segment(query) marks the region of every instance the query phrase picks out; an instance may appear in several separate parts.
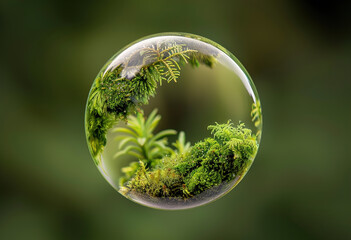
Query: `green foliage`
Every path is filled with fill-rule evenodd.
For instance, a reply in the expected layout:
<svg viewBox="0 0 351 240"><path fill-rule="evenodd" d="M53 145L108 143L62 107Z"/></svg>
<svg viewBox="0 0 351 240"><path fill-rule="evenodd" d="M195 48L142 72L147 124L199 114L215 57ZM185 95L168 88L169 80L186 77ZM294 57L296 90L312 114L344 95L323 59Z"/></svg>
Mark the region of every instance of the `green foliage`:
<svg viewBox="0 0 351 240"><path fill-rule="evenodd" d="M160 42L156 44L136 51L123 63L111 70L103 69L95 81L89 96L87 105L86 122L87 137L92 154L97 164L100 164L100 158L106 143L106 134L109 129L120 120L126 120L130 114L135 114L142 104L147 104L150 98L156 94L156 89L158 84L162 85L163 81L171 82L172 81L176 82L180 75L180 65L189 63L193 66L197 66L201 63L211 67L215 64L215 57L199 53L195 50L189 49L182 44L178 44L173 42Z"/></svg>
<svg viewBox="0 0 351 240"><path fill-rule="evenodd" d="M148 167L155 159L159 159L163 157L168 154L169 155L173 153L173 150L167 146L167 136L176 134L176 131L170 129L164 130L154 135L153 132L157 126L162 116L157 115L157 109L152 111L146 121L144 118L143 114L139 112L137 113L136 117L131 115L128 118L128 127L117 127L112 131L124 134L117 137L117 139L121 140L119 144L119 151L113 156L116 158L122 155L127 154L134 156L141 160L146 160Z"/></svg>
<svg viewBox="0 0 351 240"><path fill-rule="evenodd" d="M141 51L140 55L144 57L144 63L152 62L150 63L158 73L162 80L169 82L173 81L176 82L180 75L181 68L179 63L187 63L190 58L190 54L198 52L194 50L189 49L182 44L171 43L167 42L162 42L152 46ZM162 84L161 80L159 84Z"/></svg>
<svg viewBox="0 0 351 240"><path fill-rule="evenodd" d="M139 168L139 163L137 162L131 162L129 166L127 167L122 168L121 170L124 174L124 176L120 178L120 182L119 183L121 187L123 185L132 178Z"/></svg>
<svg viewBox="0 0 351 240"><path fill-rule="evenodd" d="M178 140L176 140L176 142L172 144L175 148L176 146L176 151L173 153L179 154L183 154L189 151L191 146L191 144L190 142L186 142L185 135L186 134L182 131L181 131L178 136Z"/></svg>
<svg viewBox="0 0 351 240"><path fill-rule="evenodd" d="M175 168L185 176L184 181L189 190L193 194L197 194L202 192L205 190L224 182L228 182L232 180L237 176L242 174L247 168L253 159L257 151L257 145L255 136L252 135L250 129L245 128L244 123L240 123L236 128L229 120L226 124L220 124L210 125L208 128L211 132L214 138L209 138L194 145L186 159Z"/></svg>
<svg viewBox="0 0 351 240"><path fill-rule="evenodd" d="M232 170L233 160L233 156L224 145L219 144L216 140L212 138L208 138L195 144L184 162L180 164L176 167L179 171L183 173L185 177L185 183L191 193L197 194L211 187L219 184L224 181L228 181L232 180L233 174Z"/></svg>
<svg viewBox="0 0 351 240"><path fill-rule="evenodd" d="M189 143L185 144L185 136L179 133L179 140L174 145L181 149L187 149L186 151L176 150L173 155L164 157L148 169L143 162L143 167L136 171L134 177L122 187L126 186L130 190L136 191L156 197L162 196L186 198L196 195L222 183L227 183L237 177L241 177L250 165L254 158L258 148L255 135L252 135L251 130L245 127L244 123L240 123L236 127L229 121L225 124L220 124L210 125L208 128L213 136L197 143L191 148Z"/></svg>
<svg viewBox="0 0 351 240"><path fill-rule="evenodd" d="M256 101L258 102L252 104L252 108L251 112L252 122L254 122L255 127L259 128L259 129L256 134L257 138L260 139L261 134L262 122L262 114L261 105L259 101Z"/></svg>
<svg viewBox="0 0 351 240"><path fill-rule="evenodd" d="M177 141L172 145L176 147L176 151L169 147L168 148L167 136L176 134L176 131L170 129L162 131L154 135L153 132L161 119L161 115L157 115L157 108L151 112L151 113L146 120L141 112L137 113L136 117L132 116L128 116L128 123L127 127L118 127L112 130L122 134L115 138L120 141L118 146L119 150L114 156L116 158L122 155L131 155L144 162L145 162L146 166L152 168L159 164L161 159L165 159L169 156L177 154L182 154L187 152L190 148L190 142L186 142L184 132L180 132ZM136 172L139 166L138 162L133 162L127 167L121 169L124 175L120 180L120 185L122 185L132 177ZM167 161L169 162L162 167L171 167L172 161Z"/></svg>
<svg viewBox="0 0 351 240"><path fill-rule="evenodd" d="M133 179L127 183L126 187L135 191L147 194L154 197L170 197L189 196L188 192L186 188L182 183L181 178L182 178L174 169L168 168L157 168L153 170L148 170L145 164L141 161L139 161L140 166L135 175Z"/></svg>
<svg viewBox="0 0 351 240"><path fill-rule="evenodd" d="M156 83L149 70L142 71L140 75L130 80L118 78L122 68L119 66L114 70L98 77L92 89L88 100L86 121L88 140L95 160L99 163L100 156L106 143L106 135L108 130L120 119L127 119L127 116L134 112L142 104L146 104L150 96L154 96L156 87Z"/></svg>
<svg viewBox="0 0 351 240"><path fill-rule="evenodd" d="M214 66L217 61L216 58L211 55L208 55L197 52L194 52L190 54L190 56L189 63L194 67L199 67L201 63L202 64L205 65L211 68Z"/></svg>
<svg viewBox="0 0 351 240"><path fill-rule="evenodd" d="M100 86L100 81L96 81L91 91L88 101L86 116L86 124L85 124L87 135L88 142L96 164L99 164L100 159L99 157L102 152L102 146L106 145L106 136L107 132L113 125L115 121L115 115L107 112L106 98L102 91L99 90Z"/></svg>

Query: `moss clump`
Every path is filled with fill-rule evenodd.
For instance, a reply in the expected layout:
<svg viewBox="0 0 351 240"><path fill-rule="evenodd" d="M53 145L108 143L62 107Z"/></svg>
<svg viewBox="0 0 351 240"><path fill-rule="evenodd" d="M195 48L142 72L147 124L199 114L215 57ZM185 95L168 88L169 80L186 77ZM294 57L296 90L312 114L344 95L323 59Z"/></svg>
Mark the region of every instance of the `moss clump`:
<svg viewBox="0 0 351 240"><path fill-rule="evenodd" d="M88 140L94 158L99 164L99 156L102 152L103 148L106 144L106 135L108 130L115 124L117 120L123 119L127 119L127 116L135 112L137 108L143 104L147 104L150 97L155 95L157 83L150 68L140 71L139 75L129 80L125 78L120 78L122 69L119 65L115 70L97 78L95 83L91 91L88 102L86 120Z"/></svg>
<svg viewBox="0 0 351 240"><path fill-rule="evenodd" d="M146 169L145 164L140 160L140 165L134 177L126 184L127 188L141 193L145 193L150 196L157 197L169 197L190 196L185 186L181 181L182 177L176 170L171 168L167 168L159 166L152 170Z"/></svg>
<svg viewBox="0 0 351 240"><path fill-rule="evenodd" d="M192 194L197 194L206 190L223 182L228 182L232 180L237 176L242 174L250 164L256 155L257 149L256 137L251 134L251 130L245 127L244 123L239 124L236 128L229 120L228 123L212 125L208 127L213 135L213 138L208 138L195 144L182 163L181 163L175 167L180 173L184 175L184 183Z"/></svg>
<svg viewBox="0 0 351 240"><path fill-rule="evenodd" d="M120 183L122 192L134 191L146 194L152 197L175 197L185 199L203 192L208 189L230 181L244 173L251 164L256 154L258 148L255 135L251 133L251 130L245 127L244 123L240 123L235 127L229 120L228 123L211 125L208 128L213 136L197 143L193 147L188 146L187 150L182 152L174 151L170 156L166 156L160 159L142 160L136 165L137 161L131 164L135 167L128 169L131 171L124 171L125 175ZM185 137L183 132L182 137L182 142L185 143Z"/></svg>

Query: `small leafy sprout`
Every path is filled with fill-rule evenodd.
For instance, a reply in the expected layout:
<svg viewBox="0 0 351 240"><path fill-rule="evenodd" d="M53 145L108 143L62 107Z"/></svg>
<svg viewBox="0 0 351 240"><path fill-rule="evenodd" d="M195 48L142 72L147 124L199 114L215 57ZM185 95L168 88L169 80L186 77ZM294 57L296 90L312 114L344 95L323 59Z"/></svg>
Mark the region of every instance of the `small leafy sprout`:
<svg viewBox="0 0 351 240"><path fill-rule="evenodd" d="M136 157L141 160L145 160L149 165L154 159L159 159L165 156L173 153L173 150L167 146L168 142L166 137L171 135L175 135L177 132L171 129L164 130L156 134L153 133L159 122L162 116L157 115L157 108L151 112L146 121L142 113L138 112L136 116L129 115L127 127L117 127L112 131L124 134L119 136L115 139L120 140L119 145L119 151L113 156L116 158L122 155L128 154Z"/></svg>
<svg viewBox="0 0 351 240"><path fill-rule="evenodd" d="M185 134L182 130L179 134L178 139L175 143L171 144L178 149L174 152L178 154L183 154L189 151L191 147L191 143L190 142L186 142L185 138Z"/></svg>

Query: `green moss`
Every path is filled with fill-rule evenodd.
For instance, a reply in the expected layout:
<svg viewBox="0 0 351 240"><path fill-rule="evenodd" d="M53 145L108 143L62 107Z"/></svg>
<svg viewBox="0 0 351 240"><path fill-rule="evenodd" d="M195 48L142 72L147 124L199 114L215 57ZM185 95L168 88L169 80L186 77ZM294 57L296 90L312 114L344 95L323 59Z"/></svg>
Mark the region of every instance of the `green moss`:
<svg viewBox="0 0 351 240"><path fill-rule="evenodd" d="M174 152L172 156L166 156L158 160L156 164L147 169L145 163L140 162L141 166L132 178L122 186L125 190L148 194L153 197L158 197L162 196L184 198L199 194L212 187L220 185L222 183L227 183L237 177L239 177L247 170L254 158L258 148L256 140L256 136L251 133L251 130L245 127L244 123L240 123L236 127L229 121L225 124L216 124L208 127L214 138L208 138L195 144L188 151L181 153Z"/></svg>
<svg viewBox="0 0 351 240"><path fill-rule="evenodd" d="M157 168L153 170L147 169L145 164L141 161L139 161L140 166L134 177L130 181L126 183L127 188L138 192L145 193L151 196L156 197L171 197L188 196L187 191L185 187L182 183L182 176L173 169L171 168Z"/></svg>
<svg viewBox="0 0 351 240"><path fill-rule="evenodd" d="M215 57L199 53L195 50L189 49L183 45L170 42L162 42L150 47L139 50L134 53L122 64L111 70L105 72L106 67L102 70L100 75L96 79L89 95L86 114L86 128L88 143L95 162L99 165L102 152L106 143L106 134L109 129L120 120L126 120L129 115L134 114L142 105L147 104L150 98L156 95L156 89L158 84L162 85L163 81L169 82L174 81L175 83L180 76L180 64L189 64L195 67L201 63L211 67L216 63Z"/></svg>
<svg viewBox="0 0 351 240"><path fill-rule="evenodd" d="M116 151L115 157L126 154L136 157L134 162L121 169L124 176L120 179L121 192L135 191L154 197L173 197L185 199L203 192L213 187L230 181L244 173L250 165L257 151L257 139L261 136L259 131L255 135L242 123L236 126L229 121L224 124L217 124L209 126L212 136L191 146L185 139L185 132L180 132L176 143L168 144L167 135L177 134L175 130L169 129L154 134L154 130L162 117L154 110L146 121L140 107L148 102L151 96L155 96L157 86L165 82L176 82L180 76L181 64L189 64L193 67L197 67L202 64L212 68L216 62L216 58L211 55L202 54L195 50L189 49L183 45L170 42L161 42L133 53L118 66L107 71L105 67L96 79L89 95L86 114L86 128L88 143L96 164L100 166L101 156L106 144L106 134L119 120L128 120L128 127L114 129L114 131L121 133L119 147ZM261 109L259 103L254 104L251 113L254 124L260 129L261 125Z"/></svg>

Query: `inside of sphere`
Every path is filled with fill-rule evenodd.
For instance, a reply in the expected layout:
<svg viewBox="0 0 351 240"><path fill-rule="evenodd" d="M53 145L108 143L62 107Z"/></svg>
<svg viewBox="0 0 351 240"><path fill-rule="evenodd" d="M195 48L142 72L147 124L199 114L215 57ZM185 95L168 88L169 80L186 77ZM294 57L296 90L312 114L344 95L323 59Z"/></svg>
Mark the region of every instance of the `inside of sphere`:
<svg viewBox="0 0 351 240"><path fill-rule="evenodd" d="M245 71L228 53L209 43L197 39L181 36L161 36L140 41L114 56L101 71L95 81L89 96L87 105L86 122L88 143L95 162L107 181L121 194L134 201L150 207L166 209L179 209L195 207L212 201L224 195L239 183L250 167L256 155L261 135L262 121L260 103L252 82Z"/></svg>

